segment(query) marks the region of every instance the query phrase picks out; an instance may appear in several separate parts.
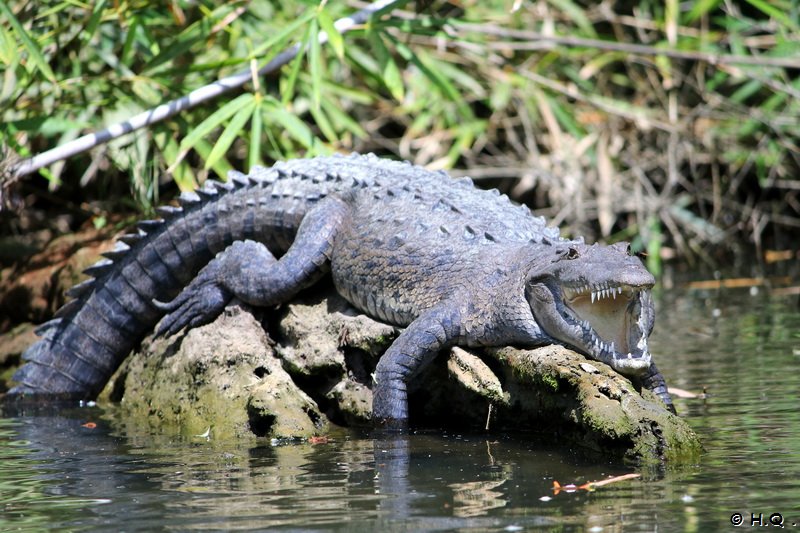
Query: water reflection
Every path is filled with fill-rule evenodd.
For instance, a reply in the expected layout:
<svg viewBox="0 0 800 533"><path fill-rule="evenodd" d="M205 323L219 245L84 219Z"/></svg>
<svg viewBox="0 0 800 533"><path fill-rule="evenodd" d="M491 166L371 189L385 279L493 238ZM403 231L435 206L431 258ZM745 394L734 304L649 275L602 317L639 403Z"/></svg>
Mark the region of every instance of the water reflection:
<svg viewBox="0 0 800 533"><path fill-rule="evenodd" d="M343 432L324 444L242 446L237 444L145 434L99 409L65 411L61 416L0 419L0 448L2 452L0 495L5 506L0 528L43 524L70 529L120 528L127 529L170 528L182 530L288 528L362 528L394 530L399 527L428 530L477 527L495 529L565 524L583 527L590 523L612 524L640 499L632 487L644 484L640 480L601 494L569 494L545 502L539 498L552 495L552 480L598 479L627 471L620 465L603 465L566 451L510 437L487 441L485 437L433 434L378 438ZM88 419L99 422L95 429L81 427Z"/></svg>

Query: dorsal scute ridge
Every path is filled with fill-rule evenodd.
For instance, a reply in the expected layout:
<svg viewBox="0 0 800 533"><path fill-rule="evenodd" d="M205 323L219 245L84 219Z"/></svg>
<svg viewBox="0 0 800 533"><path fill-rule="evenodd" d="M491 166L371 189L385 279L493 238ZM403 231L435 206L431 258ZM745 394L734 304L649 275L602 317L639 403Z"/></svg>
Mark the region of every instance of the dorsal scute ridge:
<svg viewBox="0 0 800 533"><path fill-rule="evenodd" d="M145 238L146 233L140 229L137 228L136 233L130 233L124 234L118 237L118 241L122 242L129 245L133 245L141 241L144 236Z"/></svg>
<svg viewBox="0 0 800 533"><path fill-rule="evenodd" d="M215 179L210 179L205 182L205 187L211 187L219 191L229 192L229 191L233 190L234 186L231 182L225 182Z"/></svg>
<svg viewBox="0 0 800 533"><path fill-rule="evenodd" d="M62 322L62 318L54 318L36 327L34 330L37 336L43 337L50 331L60 326Z"/></svg>
<svg viewBox="0 0 800 533"><path fill-rule="evenodd" d="M182 213L183 213L183 209L181 207L177 207L168 205L164 205L160 206L157 206L155 210L158 215L165 220L169 220Z"/></svg>
<svg viewBox="0 0 800 533"><path fill-rule="evenodd" d="M107 258L103 258L98 261L89 267L84 270L83 273L90 276L95 278L99 278L106 274L113 268L114 262L113 260Z"/></svg>
<svg viewBox="0 0 800 533"><path fill-rule="evenodd" d="M71 314L79 309L83 305L83 301L80 299L74 299L67 302L62 306L54 313L53 317L59 319L63 318Z"/></svg>
<svg viewBox="0 0 800 533"><path fill-rule="evenodd" d="M200 196L194 191L184 191L179 195L178 200L179 204L185 209L201 202Z"/></svg>
<svg viewBox="0 0 800 533"><path fill-rule="evenodd" d="M131 247L124 242L117 240L115 244L114 248L100 254L104 257L113 261L115 261L127 254Z"/></svg>
<svg viewBox="0 0 800 533"><path fill-rule="evenodd" d="M69 297L78 299L79 298L93 290L95 286L95 278L90 278L83 281L72 287L66 291L66 295Z"/></svg>
<svg viewBox="0 0 800 533"><path fill-rule="evenodd" d="M161 228L164 224L164 220L154 219L156 220L150 219L152 220L145 220L137 222L137 226L139 230L143 231L146 235L154 232Z"/></svg>

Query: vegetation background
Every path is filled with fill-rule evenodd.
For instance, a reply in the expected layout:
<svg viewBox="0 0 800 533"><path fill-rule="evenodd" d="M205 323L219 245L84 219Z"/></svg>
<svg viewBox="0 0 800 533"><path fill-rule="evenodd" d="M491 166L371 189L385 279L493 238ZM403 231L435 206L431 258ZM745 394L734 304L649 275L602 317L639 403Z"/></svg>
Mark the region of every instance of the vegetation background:
<svg viewBox="0 0 800 533"><path fill-rule="evenodd" d="M570 235L583 235L589 240L629 240L648 253L649 266L658 273L661 260L677 257L690 264L736 258L745 266L769 260L774 250L795 252L800 220L800 8L798 0L702 0L693 2L538 0L401 1L344 36L333 30L333 21L367 5L363 2L147 0L13 0L0 4L0 145L3 151L1 232L10 237L45 227L71 231L90 220L97 226L126 223L117 214L152 214L154 206L179 189L190 189L208 179L279 159L349 151L373 152L469 176L531 205ZM232 72L259 67L296 42L304 43L300 55L273 76L254 77L243 89L28 176L14 176L13 169L22 159L180 96ZM323 29L331 35L328 44L320 45L315 36Z"/></svg>

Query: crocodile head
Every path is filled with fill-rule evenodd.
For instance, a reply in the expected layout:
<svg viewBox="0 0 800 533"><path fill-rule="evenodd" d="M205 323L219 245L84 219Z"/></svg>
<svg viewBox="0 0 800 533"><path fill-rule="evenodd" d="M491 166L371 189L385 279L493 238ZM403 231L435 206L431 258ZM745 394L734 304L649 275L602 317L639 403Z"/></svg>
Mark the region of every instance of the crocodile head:
<svg viewBox="0 0 800 533"><path fill-rule="evenodd" d="M610 246L588 245L581 243L566 243L555 248L555 253L547 264L538 263L531 273L526 286L527 297L536 321L548 336L610 366L620 373L634 377L642 374L650 367L651 358L647 342L654 323L654 311L650 291L656 281L639 259L631 254L628 243L619 243Z"/></svg>

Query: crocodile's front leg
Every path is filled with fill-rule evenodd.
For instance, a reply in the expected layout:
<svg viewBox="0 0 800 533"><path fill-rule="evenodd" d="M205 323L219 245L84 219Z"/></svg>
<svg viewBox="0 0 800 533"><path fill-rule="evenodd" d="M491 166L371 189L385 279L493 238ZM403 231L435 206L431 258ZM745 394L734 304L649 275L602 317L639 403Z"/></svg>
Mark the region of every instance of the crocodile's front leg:
<svg viewBox="0 0 800 533"><path fill-rule="evenodd" d="M256 306L273 306L285 302L300 290L313 284L327 271L335 235L348 213L348 206L338 198L328 197L307 213L299 227L295 240L284 256L277 260L263 244L249 240L236 242L218 254L174 300L168 303L153 302L159 309L168 313L162 320L157 331L158 335L172 335L186 326L193 327L208 323L218 316L234 297L246 303Z"/></svg>
<svg viewBox="0 0 800 533"><path fill-rule="evenodd" d="M373 393L373 423L391 429L404 429L408 422L408 407L407 386L411 379L421 370L443 349L451 345L457 340L460 333L460 321L456 313L441 306L422 314L409 325L394 342L379 360L375 371Z"/></svg>
<svg viewBox="0 0 800 533"><path fill-rule="evenodd" d="M641 386L654 392L664 403L667 409L674 414L677 414L665 380L663 376L654 363L652 362L644 375L640 379Z"/></svg>

